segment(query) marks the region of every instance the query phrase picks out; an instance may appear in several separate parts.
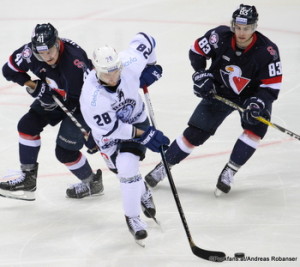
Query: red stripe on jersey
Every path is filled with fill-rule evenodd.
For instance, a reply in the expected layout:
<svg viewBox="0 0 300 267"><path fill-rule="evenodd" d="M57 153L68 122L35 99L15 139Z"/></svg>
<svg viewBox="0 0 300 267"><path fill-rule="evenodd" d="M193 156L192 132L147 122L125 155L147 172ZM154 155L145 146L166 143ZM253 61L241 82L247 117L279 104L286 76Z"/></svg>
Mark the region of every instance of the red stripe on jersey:
<svg viewBox="0 0 300 267"><path fill-rule="evenodd" d="M26 72L20 69L16 66L12 57L11 55L9 58L9 63L13 66L11 67L15 68L16 71L24 73Z"/></svg>
<svg viewBox="0 0 300 267"><path fill-rule="evenodd" d="M60 41L60 48L59 46L60 50L60 56L64 51L64 43L61 39Z"/></svg>
<svg viewBox="0 0 300 267"><path fill-rule="evenodd" d="M281 83L282 81L282 75L281 75L279 76L278 76L266 79L261 80L262 84L268 84Z"/></svg>
<svg viewBox="0 0 300 267"><path fill-rule="evenodd" d="M19 136L24 139L29 140L39 140L40 138L40 136L39 135L35 135L35 136L30 135L20 132L19 131Z"/></svg>
<svg viewBox="0 0 300 267"><path fill-rule="evenodd" d="M196 52L197 52L203 56L206 56L202 50L199 45L199 41L198 43L199 39L197 39L194 44L194 48Z"/></svg>
<svg viewBox="0 0 300 267"><path fill-rule="evenodd" d="M52 89L55 91L61 96L65 99L67 94L67 92L62 89L54 88Z"/></svg>
<svg viewBox="0 0 300 267"><path fill-rule="evenodd" d="M244 130L244 133L250 137L250 139L259 140L262 138L260 137L250 130Z"/></svg>
<svg viewBox="0 0 300 267"><path fill-rule="evenodd" d="M253 46L257 40L257 36L255 32L252 36L253 38L251 42L246 48L243 52L244 53L250 50ZM235 51L236 49L236 36L234 35L231 40L231 45L233 50Z"/></svg>
<svg viewBox="0 0 300 267"><path fill-rule="evenodd" d="M77 160L73 161L74 162L64 163L66 166L71 166L76 164L81 160L82 156L83 156L81 152L79 152L79 158L78 156Z"/></svg>
<svg viewBox="0 0 300 267"><path fill-rule="evenodd" d="M62 55L64 51L64 42L61 40L59 40L59 56L57 60L56 64L59 62Z"/></svg>
<svg viewBox="0 0 300 267"><path fill-rule="evenodd" d="M244 52L244 53L250 50L253 46L257 40L257 36L255 32L252 36L253 38L251 42L247 47Z"/></svg>

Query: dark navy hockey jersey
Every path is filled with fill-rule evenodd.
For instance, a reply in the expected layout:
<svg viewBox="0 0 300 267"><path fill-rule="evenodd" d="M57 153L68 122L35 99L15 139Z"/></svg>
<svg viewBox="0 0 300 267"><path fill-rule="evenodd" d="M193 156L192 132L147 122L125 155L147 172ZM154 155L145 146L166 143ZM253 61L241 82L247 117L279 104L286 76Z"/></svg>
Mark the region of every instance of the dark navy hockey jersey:
<svg viewBox="0 0 300 267"><path fill-rule="evenodd" d="M59 59L55 67L51 66L44 62L37 59L33 54L30 43L24 45L15 51L13 53L10 57L8 62L3 67L3 74L6 79L17 83L22 86L23 86L25 82L31 79L34 80L35 78L31 78L27 72L30 71L40 79L47 82L50 87L66 91L66 97L65 104L72 108L79 105L79 99L84 78L90 71L92 68L92 63L88 58L86 52L75 43L73 41L66 39L60 39L60 52Z"/></svg>
<svg viewBox="0 0 300 267"><path fill-rule="evenodd" d="M280 90L282 79L282 72L279 52L277 46L261 33L256 31L253 35L253 39L251 43L245 50L241 50L236 47L234 33L226 26L220 26L210 30L203 36L196 40L190 51L190 57L191 63L195 71L206 68L206 64L207 60L211 59L211 64L208 70L214 75L217 93L218 94L239 103L243 103L246 98L253 96L259 97L265 101L273 102L278 96Z"/></svg>

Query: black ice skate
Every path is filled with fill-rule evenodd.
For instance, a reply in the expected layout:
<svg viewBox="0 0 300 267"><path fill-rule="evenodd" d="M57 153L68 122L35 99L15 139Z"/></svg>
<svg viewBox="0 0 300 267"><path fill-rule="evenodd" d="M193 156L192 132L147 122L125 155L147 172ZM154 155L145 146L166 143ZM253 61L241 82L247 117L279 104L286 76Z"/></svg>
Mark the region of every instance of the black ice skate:
<svg viewBox="0 0 300 267"><path fill-rule="evenodd" d="M35 164L21 165L21 176L15 179L0 183L0 196L10 198L31 201L35 200L36 183L38 167L38 163Z"/></svg>
<svg viewBox="0 0 300 267"><path fill-rule="evenodd" d="M232 184L234 180L233 178L237 171L237 170L234 169L227 164L226 164L219 177L218 180L216 187L215 194L216 196L220 196L223 193L229 193L229 192L231 189L231 184Z"/></svg>
<svg viewBox="0 0 300 267"><path fill-rule="evenodd" d="M144 213L146 217L155 219L156 212L156 208L153 199L152 194L148 187L147 186L145 182L146 192L142 195L141 202L141 206Z"/></svg>
<svg viewBox="0 0 300 267"><path fill-rule="evenodd" d="M69 198L74 198L79 199L90 196L97 196L102 194L104 189L102 181L102 171L99 169L93 176L92 180L87 182L86 181L72 185L71 187L66 190L66 193Z"/></svg>
<svg viewBox="0 0 300 267"><path fill-rule="evenodd" d="M125 216L126 222L130 232L133 236L137 244L138 244L143 247L144 247L144 245L141 241L147 237L146 224L143 222L141 220L139 216L135 217L129 217Z"/></svg>
<svg viewBox="0 0 300 267"><path fill-rule="evenodd" d="M160 162L156 167L145 176L145 179L147 183L150 187L154 187L161 181L166 177L166 171L163 162ZM170 165L169 167L171 167Z"/></svg>

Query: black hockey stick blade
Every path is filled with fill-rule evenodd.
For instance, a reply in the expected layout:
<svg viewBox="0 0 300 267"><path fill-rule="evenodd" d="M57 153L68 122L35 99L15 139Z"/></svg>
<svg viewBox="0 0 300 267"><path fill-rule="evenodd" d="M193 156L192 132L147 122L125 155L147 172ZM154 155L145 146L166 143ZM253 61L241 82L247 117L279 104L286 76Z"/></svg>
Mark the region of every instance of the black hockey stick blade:
<svg viewBox="0 0 300 267"><path fill-rule="evenodd" d="M194 244L191 244L191 247L193 254L203 259L214 262L222 262L226 259L226 255L224 252L218 251L211 251L202 249L198 247Z"/></svg>

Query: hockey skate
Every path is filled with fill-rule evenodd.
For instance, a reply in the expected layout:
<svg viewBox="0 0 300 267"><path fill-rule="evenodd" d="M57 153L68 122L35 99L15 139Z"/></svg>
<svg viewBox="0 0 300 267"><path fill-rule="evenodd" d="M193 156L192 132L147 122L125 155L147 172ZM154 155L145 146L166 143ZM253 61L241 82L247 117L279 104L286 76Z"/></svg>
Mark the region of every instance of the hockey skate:
<svg viewBox="0 0 300 267"><path fill-rule="evenodd" d="M135 217L129 217L125 216L126 221L128 228L130 232L133 236L137 244L138 244L143 247L144 247L144 245L141 240L146 238L147 237L146 224L143 222L141 220L139 216Z"/></svg>
<svg viewBox="0 0 300 267"><path fill-rule="evenodd" d="M36 183L38 167L38 163L34 164L26 165L21 165L21 176L15 179L0 183L0 196L10 198L30 201L34 201L35 199Z"/></svg>
<svg viewBox="0 0 300 267"><path fill-rule="evenodd" d="M156 167L145 176L145 179L148 185L153 188L154 187L161 181L166 177L166 171L163 162L160 162ZM169 167L171 167L170 164Z"/></svg>
<svg viewBox="0 0 300 267"><path fill-rule="evenodd" d="M219 177L218 180L216 187L215 194L217 197L221 195L223 193L228 193L231 189L231 184L232 184L234 180L233 178L235 174L237 171L232 168L227 164L226 164Z"/></svg>
<svg viewBox="0 0 300 267"><path fill-rule="evenodd" d="M87 182L85 181L73 185L69 188L66 191L67 197L72 198L80 199L89 196L97 196L102 194L104 189L102 181L102 171L99 169L93 176L92 180Z"/></svg>
<svg viewBox="0 0 300 267"><path fill-rule="evenodd" d="M147 186L145 182L146 192L142 195L141 202L141 206L144 213L146 217L155 219L156 212L156 208L153 199L152 194L148 187Z"/></svg>

